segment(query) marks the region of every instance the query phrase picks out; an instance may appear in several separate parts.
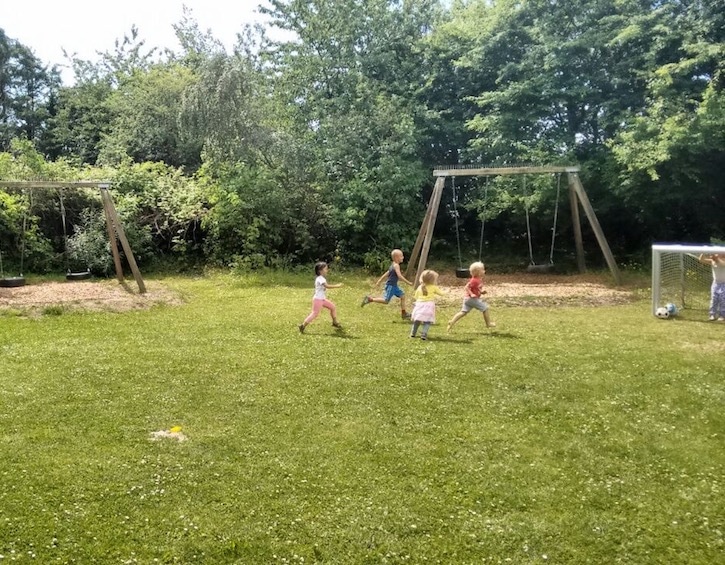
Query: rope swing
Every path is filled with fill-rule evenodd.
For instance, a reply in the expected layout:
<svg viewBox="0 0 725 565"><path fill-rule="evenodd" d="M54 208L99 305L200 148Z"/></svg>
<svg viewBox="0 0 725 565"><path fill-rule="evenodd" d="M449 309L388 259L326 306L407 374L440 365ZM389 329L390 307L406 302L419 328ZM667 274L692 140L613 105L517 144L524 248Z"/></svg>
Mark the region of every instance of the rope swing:
<svg viewBox="0 0 725 565"><path fill-rule="evenodd" d="M526 175L523 174L522 189L524 200L525 213L529 254L529 258L530 262L527 268L528 272L548 272L554 267L554 252L560 195L561 179L561 173L557 173L557 185L555 205L553 221L549 260L549 264L537 264L534 259L533 252L532 237L530 223L528 196L526 185Z"/></svg>
<svg viewBox="0 0 725 565"><path fill-rule="evenodd" d="M482 209L481 228L479 246L478 262L482 262L482 254L484 242L484 236L486 216L487 209L488 193L488 176L486 176L484 182L484 196Z"/></svg>
<svg viewBox="0 0 725 565"><path fill-rule="evenodd" d="M69 240L67 232L66 211L64 204L63 189L59 189L59 194L61 218L64 238L64 252L66 268L66 280L83 280L91 277L91 272L89 268L84 271L72 272L70 268L70 264L68 248L68 242Z"/></svg>
<svg viewBox="0 0 725 565"><path fill-rule="evenodd" d="M455 225L457 247L458 265L456 272L457 278L469 278L470 275L468 267L464 267L462 259L460 232L459 214L457 205L458 199L458 193L455 182L455 176L452 176L453 206L453 213ZM479 242L478 261L482 261L482 255L484 242L485 224L486 209L488 196L488 177L486 177L484 188L484 195L483 212Z"/></svg>
<svg viewBox="0 0 725 565"><path fill-rule="evenodd" d="M454 216L455 227L457 247L458 265L460 271L463 268L462 261L461 245L460 241L459 214L457 204L458 197L455 180L455 176L452 176L452 199L454 212L453 216Z"/></svg>

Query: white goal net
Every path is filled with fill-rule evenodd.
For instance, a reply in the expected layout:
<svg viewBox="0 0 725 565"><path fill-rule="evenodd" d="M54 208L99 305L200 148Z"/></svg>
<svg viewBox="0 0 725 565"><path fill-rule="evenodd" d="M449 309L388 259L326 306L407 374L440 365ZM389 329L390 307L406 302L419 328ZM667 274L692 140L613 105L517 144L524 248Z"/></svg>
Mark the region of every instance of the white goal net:
<svg viewBox="0 0 725 565"><path fill-rule="evenodd" d="M700 254L725 253L725 246L699 245L671 245L657 244L652 246L652 310L653 316L658 307L671 303L675 305L679 310L698 310L707 311L710 303L710 293L713 279L711 267L699 262L698 258Z"/></svg>

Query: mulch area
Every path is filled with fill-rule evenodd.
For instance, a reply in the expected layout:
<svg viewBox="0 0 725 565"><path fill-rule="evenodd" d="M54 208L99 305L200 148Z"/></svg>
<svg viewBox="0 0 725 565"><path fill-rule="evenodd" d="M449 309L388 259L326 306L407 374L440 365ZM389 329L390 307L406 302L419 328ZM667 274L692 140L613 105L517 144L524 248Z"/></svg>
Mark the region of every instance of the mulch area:
<svg viewBox="0 0 725 565"><path fill-rule="evenodd" d="M14 288L0 288L0 310L17 310L26 315L41 314L49 307L60 307L66 310L106 311L117 312L148 308L157 304L181 304L181 298L158 282L146 282L147 293L140 295L133 280L121 284L114 280L105 280L46 282ZM486 299L490 304L520 306L591 306L624 304L635 300L635 289L615 286L603 275L561 275L521 273L502 275L487 275L485 281ZM438 283L447 295L441 301L442 305L458 305L463 295L463 288L467 279L457 279L454 275L442 274Z"/></svg>
<svg viewBox="0 0 725 565"><path fill-rule="evenodd" d="M157 304L181 304L181 298L159 283L145 281L147 292L140 295L134 281L119 283L115 279L56 282L45 282L12 288L0 288L0 310L18 310L27 315L40 314L49 307L60 307L64 310L108 311L119 312L131 310L146 309Z"/></svg>
<svg viewBox="0 0 725 565"><path fill-rule="evenodd" d="M626 304L635 299L634 289L614 286L612 281L605 276L588 274L574 275L536 274L537 273L526 273L498 275L486 275L484 287L487 291L486 300L492 304L519 306L592 306ZM459 301L463 294L462 289L467 279L459 279L452 275L440 275L439 284L448 295Z"/></svg>

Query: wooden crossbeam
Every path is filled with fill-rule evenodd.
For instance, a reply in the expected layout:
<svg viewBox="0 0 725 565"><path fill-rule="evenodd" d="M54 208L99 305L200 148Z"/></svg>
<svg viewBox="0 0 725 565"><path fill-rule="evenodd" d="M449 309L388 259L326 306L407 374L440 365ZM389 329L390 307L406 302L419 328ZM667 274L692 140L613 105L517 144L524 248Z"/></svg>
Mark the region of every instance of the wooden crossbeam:
<svg viewBox="0 0 725 565"><path fill-rule="evenodd" d="M436 177L465 176L492 176L496 175L503 176L507 175L530 174L563 173L572 173L579 172L580 168L576 166L521 166L518 167L470 168L466 167L458 168L442 168L434 169L433 174Z"/></svg>
<svg viewBox="0 0 725 565"><path fill-rule="evenodd" d="M69 188L82 187L97 188L102 184L108 184L108 181L24 181L0 181L0 187L7 188Z"/></svg>

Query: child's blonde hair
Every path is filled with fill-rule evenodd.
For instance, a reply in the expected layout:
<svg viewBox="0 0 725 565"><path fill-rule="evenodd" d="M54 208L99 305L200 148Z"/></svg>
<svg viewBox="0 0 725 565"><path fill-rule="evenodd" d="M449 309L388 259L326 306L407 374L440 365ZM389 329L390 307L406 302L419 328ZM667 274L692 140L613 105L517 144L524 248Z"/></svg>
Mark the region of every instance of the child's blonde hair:
<svg viewBox="0 0 725 565"><path fill-rule="evenodd" d="M473 277L477 273L481 273L485 271L485 267L483 262L478 261L473 263L469 266L469 272Z"/></svg>
<svg viewBox="0 0 725 565"><path fill-rule="evenodd" d="M438 278L438 273L432 270L424 270L421 276L421 289L424 296L427 296L428 292L427 285L432 285L436 283Z"/></svg>
<svg viewBox="0 0 725 565"><path fill-rule="evenodd" d="M391 258L394 262L395 261L396 256L404 256L404 255L401 249L396 249L398 248L391 250Z"/></svg>

